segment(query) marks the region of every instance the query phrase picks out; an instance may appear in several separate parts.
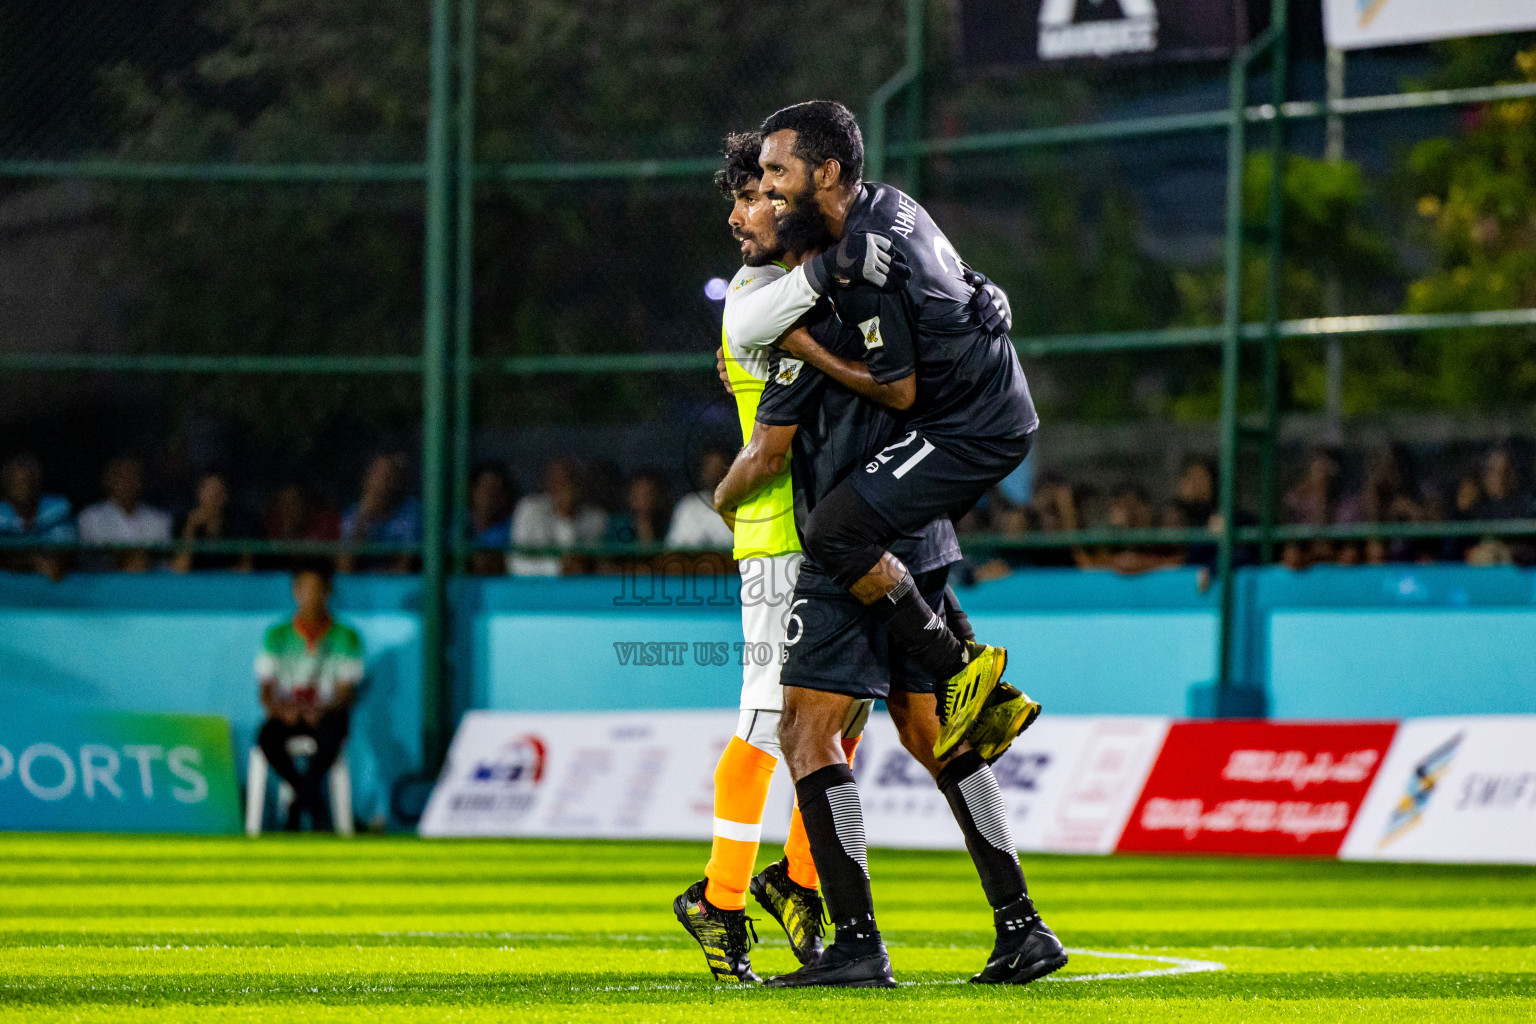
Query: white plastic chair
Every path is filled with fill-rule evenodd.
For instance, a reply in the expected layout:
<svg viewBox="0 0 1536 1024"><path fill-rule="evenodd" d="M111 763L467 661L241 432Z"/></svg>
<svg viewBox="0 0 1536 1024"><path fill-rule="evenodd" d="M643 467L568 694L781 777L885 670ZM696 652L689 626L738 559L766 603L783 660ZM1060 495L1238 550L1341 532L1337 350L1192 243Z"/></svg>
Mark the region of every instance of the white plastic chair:
<svg viewBox="0 0 1536 1024"><path fill-rule="evenodd" d="M327 778L333 824L338 835L352 837L355 833L352 805L352 789L348 761L344 749L332 767ZM258 837L262 830L269 765L259 746L252 746L248 759L245 830L248 837ZM313 756L319 747L314 737L301 735L289 738L286 747L290 757ZM278 815L285 818L294 796L292 787L280 780L278 794Z"/></svg>

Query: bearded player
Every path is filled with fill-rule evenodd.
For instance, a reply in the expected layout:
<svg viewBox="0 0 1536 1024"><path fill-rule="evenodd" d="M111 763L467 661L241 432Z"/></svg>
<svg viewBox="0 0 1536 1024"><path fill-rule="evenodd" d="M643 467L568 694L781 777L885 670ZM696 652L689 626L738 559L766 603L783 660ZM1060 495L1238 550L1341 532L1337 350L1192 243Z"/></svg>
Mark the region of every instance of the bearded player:
<svg viewBox="0 0 1536 1024"><path fill-rule="evenodd" d="M903 433L821 494L802 531L809 564L866 611L936 684L935 760L946 760L972 741L1000 685L1007 652L976 643L955 629L941 603L895 549L898 540L938 518L957 519L1027 455L1039 422L1011 341L990 331L968 306L973 291L958 253L915 201L889 186L862 182L863 142L855 118L840 104L817 100L781 110L764 122L761 189L780 209L779 229L808 220L831 245L726 313L726 334L756 341L781 342L785 353L821 370L832 380L901 414ZM879 693L880 679L839 680L814 670L818 651L792 647L783 678L786 687L781 736L837 938L814 963L774 982L783 985L890 985L890 967L871 901L857 786L846 759L831 739L848 706ZM1065 965L1066 953L1023 893L1010 906L996 908L999 942L980 980L1025 984ZM859 332L863 359L849 359L791 329L829 303L838 320ZM1034 719L1027 713L1010 724L1003 745Z"/></svg>
<svg viewBox="0 0 1536 1024"><path fill-rule="evenodd" d="M886 697L903 744L927 768L953 808L991 904L999 909L999 949L1008 946L1001 924L1025 897L1023 878L990 765L1012 740L1009 727L1020 713L1038 714L1038 706L1003 683L972 742L941 765L931 752L939 729L932 693L937 680L892 646L883 625L822 575L817 593L795 600L784 652L799 655L813 649L815 660L792 659L803 682ZM757 354L733 347L728 332L722 350L722 377L736 396L749 391L757 423L742 422L747 442L716 494L717 506L741 528L743 516L781 485L794 441L793 481L796 510L804 517L835 483L890 440L897 423L887 410L863 400L775 349L749 378L742 365ZM755 897L785 928L804 969L777 984L894 984L887 964L869 977L819 967L821 902L797 807L786 859L770 866L749 884ZM732 226L748 255L778 256L748 277L778 278L824 240L820 231L779 234L756 187L758 171L751 136L728 139L724 186L734 190ZM960 557L953 524L940 518L893 546L922 582L923 596L946 611L957 634L970 636L968 623L946 582L947 567ZM701 891L702 881L677 901L678 916L701 941L712 967L745 964L745 948L712 950L701 931L724 916ZM1006 331L1006 297L977 274L972 306L983 321ZM814 328L819 339L851 356L862 339L825 314ZM843 750L867 713L868 698L852 702L841 736ZM1012 980L990 964L977 981ZM724 780L717 777L717 808L722 801ZM721 845L718 821L714 869Z"/></svg>
<svg viewBox="0 0 1536 1024"><path fill-rule="evenodd" d="M743 638L753 650L773 652L767 660L744 656L738 727L718 761L714 778L714 837L705 876L673 900L676 918L700 944L717 980L759 982L751 966L746 897L750 885L760 902L774 902L797 957L806 962L820 955L822 922L819 881L798 807L793 813L784 857L755 880L753 874L771 777L781 755L778 737L783 694L779 673L789 613L802 556L794 516L792 486L785 459L779 459L766 483L727 517L734 531L734 555L740 566ZM775 239L772 205L757 191L759 135L752 133L727 138L725 168L717 174L716 184L733 205L729 225L740 244L743 265L727 289L726 309L787 271ZM722 349L745 444L750 440L773 353L769 346L743 347L723 330ZM851 758L872 702L854 703L838 732L843 757Z"/></svg>

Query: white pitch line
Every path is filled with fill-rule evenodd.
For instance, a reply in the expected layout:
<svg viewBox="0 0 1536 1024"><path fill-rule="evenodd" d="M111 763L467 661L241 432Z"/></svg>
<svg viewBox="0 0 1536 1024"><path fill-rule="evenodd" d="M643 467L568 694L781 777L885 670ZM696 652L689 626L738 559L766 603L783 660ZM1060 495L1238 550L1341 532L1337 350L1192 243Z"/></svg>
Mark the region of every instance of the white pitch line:
<svg viewBox="0 0 1536 1024"><path fill-rule="evenodd" d="M1112 959L1150 961L1172 965L1168 967L1132 972L1111 972L1076 975L1055 974L1039 980L1046 981L1073 982L1151 978L1227 970L1227 965L1221 962L1148 954L1102 951L1067 947L1067 953L1083 956ZM582 988L579 991L676 991L691 987L674 983L659 983L651 985L603 986L592 989ZM942 987L968 984L966 978L940 981L898 981L898 987Z"/></svg>
<svg viewBox="0 0 1536 1024"><path fill-rule="evenodd" d="M1088 974L1054 974L1039 980L1057 982L1079 982L1166 977L1196 973L1228 970L1226 963L1141 953L1116 952L1067 947L1068 954L1098 958L1147 961L1167 964L1171 966L1132 972L1107 972ZM416 931L412 932L376 932L371 934L380 937L498 938L504 940L567 940L589 937L551 933L526 933L444 932ZM231 949L272 949L276 946L189 946L128 946L133 951ZM656 985L603 986L592 990L601 991L674 990L686 986L663 984ZM964 978L946 981L900 982L903 987L943 986L965 984ZM604 935L604 939L655 941L660 936Z"/></svg>
<svg viewBox="0 0 1536 1024"><path fill-rule="evenodd" d="M1098 958L1151 961L1169 964L1174 966L1134 972L1112 972L1077 975L1065 975L1055 974L1041 980L1069 982L1138 978L1166 977L1178 975L1227 970L1227 965L1221 962L1197 960L1186 958L1118 952L1100 951L1067 947L1067 953Z"/></svg>
<svg viewBox="0 0 1536 1024"><path fill-rule="evenodd" d="M1059 982L1079 982L1167 977L1188 974L1228 970L1226 963L1141 953L1116 952L1067 947L1068 954L1109 959L1148 961L1171 965L1166 967L1130 972L1107 972L1088 974L1054 974L1039 980ZM579 937L569 934L514 932L488 933L436 932L404 932L411 937L492 937L515 940L571 940ZM606 940L655 941L659 936L603 934ZM598 991L631 991L643 989L669 989L675 986L662 985L658 986L624 986L602 987ZM934 986L966 983L964 978L952 981L932 982L900 982L904 986ZM398 936L402 933L375 933Z"/></svg>

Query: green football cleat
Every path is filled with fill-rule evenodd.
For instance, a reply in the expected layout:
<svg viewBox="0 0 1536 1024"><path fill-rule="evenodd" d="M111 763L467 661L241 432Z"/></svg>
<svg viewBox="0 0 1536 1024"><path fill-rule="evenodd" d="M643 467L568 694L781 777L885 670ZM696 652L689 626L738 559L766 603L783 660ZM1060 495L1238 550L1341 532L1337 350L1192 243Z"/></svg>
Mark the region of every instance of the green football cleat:
<svg viewBox="0 0 1536 1024"><path fill-rule="evenodd" d="M673 907L676 918L702 947L709 967L717 980L733 982L760 982L761 978L752 970L749 957L751 942L749 938L750 920L743 910L725 910L714 906L705 899L706 880L699 880L674 900Z"/></svg>
<svg viewBox="0 0 1536 1024"><path fill-rule="evenodd" d="M819 892L799 885L789 877L786 859L770 865L750 881L750 891L766 912L784 928L794 954L803 966L817 961L822 951L824 904Z"/></svg>
<svg viewBox="0 0 1536 1024"><path fill-rule="evenodd" d="M1042 706L1006 682L999 682L981 713L977 717L976 724L968 738L971 745L986 762L991 763L1001 756L1021 733L1029 728L1040 715Z"/></svg>
<svg viewBox="0 0 1536 1024"><path fill-rule="evenodd" d="M947 758L969 734L998 684L1006 667L1007 653L1006 648L984 645L973 641L968 643L969 659L965 667L953 677L936 687L937 713L940 724L939 736L934 745L934 755L939 761Z"/></svg>

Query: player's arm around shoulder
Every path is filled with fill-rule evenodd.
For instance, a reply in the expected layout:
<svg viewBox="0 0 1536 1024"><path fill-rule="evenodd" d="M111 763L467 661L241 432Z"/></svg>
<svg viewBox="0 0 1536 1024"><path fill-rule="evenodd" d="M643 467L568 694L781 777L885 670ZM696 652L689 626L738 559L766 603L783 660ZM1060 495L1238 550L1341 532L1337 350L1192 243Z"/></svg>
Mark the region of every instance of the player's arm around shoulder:
<svg viewBox="0 0 1536 1024"><path fill-rule="evenodd" d="M803 361L849 390L865 398L898 411L904 411L914 404L916 397L915 371L884 384L874 378L866 362L837 355L818 343L807 331L801 329L790 332L780 346L785 353Z"/></svg>
<svg viewBox="0 0 1536 1024"><path fill-rule="evenodd" d="M820 297L807 282L802 269L788 270L776 263L758 267L743 267L731 282L726 295L723 323L727 347L739 353L760 349L774 343L814 306Z"/></svg>

